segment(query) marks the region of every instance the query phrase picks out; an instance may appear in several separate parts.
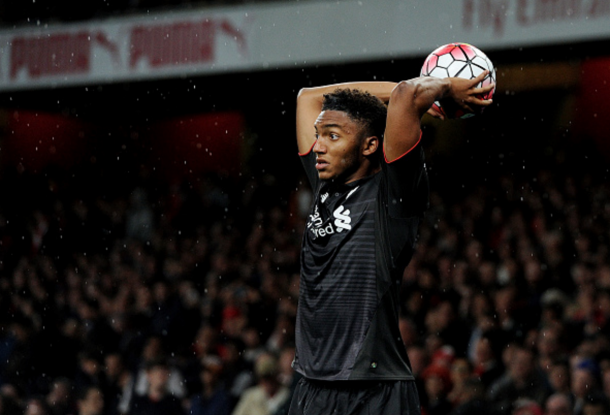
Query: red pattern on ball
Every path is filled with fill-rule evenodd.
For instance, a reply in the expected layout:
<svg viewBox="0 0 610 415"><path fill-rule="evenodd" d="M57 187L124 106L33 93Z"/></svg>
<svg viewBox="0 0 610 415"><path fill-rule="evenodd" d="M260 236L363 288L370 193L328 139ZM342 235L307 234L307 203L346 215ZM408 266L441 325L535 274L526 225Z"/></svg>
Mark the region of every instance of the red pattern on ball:
<svg viewBox="0 0 610 415"><path fill-rule="evenodd" d="M496 77L495 70L492 63L486 55L479 49L472 45L465 43L451 43L442 46L434 50L425 60L421 72L421 76L450 77L459 77L467 79L471 79L475 78L475 73L481 73L482 70L490 70L489 74L477 87L487 86L496 83ZM475 114L466 114L461 110L457 110L453 113L449 114L442 107L440 103L436 102L433 106L433 108L448 118L466 118ZM495 89L486 94L481 94L480 98L485 99L492 99Z"/></svg>

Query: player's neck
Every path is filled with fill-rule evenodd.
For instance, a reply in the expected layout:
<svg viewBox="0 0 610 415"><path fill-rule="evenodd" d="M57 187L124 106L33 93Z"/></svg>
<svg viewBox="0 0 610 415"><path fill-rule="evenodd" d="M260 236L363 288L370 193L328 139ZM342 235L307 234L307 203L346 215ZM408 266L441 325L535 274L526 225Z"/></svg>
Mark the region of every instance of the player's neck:
<svg viewBox="0 0 610 415"><path fill-rule="evenodd" d="M373 175L377 173L381 170L380 166L372 163L367 159L366 162L361 163L358 169L354 173L344 179L343 184L348 184L362 179Z"/></svg>

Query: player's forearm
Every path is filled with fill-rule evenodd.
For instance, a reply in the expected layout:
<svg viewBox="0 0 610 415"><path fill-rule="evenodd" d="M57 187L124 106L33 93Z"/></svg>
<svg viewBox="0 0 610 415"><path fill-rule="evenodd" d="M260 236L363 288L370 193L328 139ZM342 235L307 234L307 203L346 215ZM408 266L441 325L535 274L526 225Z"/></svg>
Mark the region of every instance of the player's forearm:
<svg viewBox="0 0 610 415"><path fill-rule="evenodd" d="M344 88L347 89L358 89L369 93L379 98L384 102L388 102L392 91L397 84L394 82L356 82L340 83L316 87L306 88L301 89L298 96L298 100L313 100L322 103L324 94L332 93L335 90Z"/></svg>
<svg viewBox="0 0 610 415"><path fill-rule="evenodd" d="M451 93L451 82L449 78L444 79L431 77L420 77L400 82L393 91L391 98L393 103L402 105L413 110L421 117L431 107L433 103L446 97Z"/></svg>
<svg viewBox="0 0 610 415"><path fill-rule="evenodd" d="M430 108L435 101L443 98L450 94L451 84L449 80L427 77L400 81L392 91L389 103L384 147L386 160L393 161L410 151L417 143L421 136L421 118Z"/></svg>

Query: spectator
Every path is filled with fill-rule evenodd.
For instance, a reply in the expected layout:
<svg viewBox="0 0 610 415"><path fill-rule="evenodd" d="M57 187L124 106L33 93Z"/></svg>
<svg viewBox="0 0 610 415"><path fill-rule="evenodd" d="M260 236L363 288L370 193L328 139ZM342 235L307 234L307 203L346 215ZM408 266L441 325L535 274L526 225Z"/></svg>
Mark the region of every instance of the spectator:
<svg viewBox="0 0 610 415"><path fill-rule="evenodd" d="M442 415L446 414L450 411L452 406L450 401L446 398L451 386L450 373L447 367L438 363L433 363L426 368L422 374L424 381L424 386L427 397L427 403L425 406L425 412L430 415Z"/></svg>
<svg viewBox="0 0 610 415"><path fill-rule="evenodd" d="M45 400L48 408L52 415L63 415L72 411L72 384L68 378L58 378L52 382L50 391L47 395Z"/></svg>
<svg viewBox="0 0 610 415"><path fill-rule="evenodd" d="M610 413L610 405L609 401L607 397L601 394L593 394L588 396L583 406L582 411L582 415L606 415Z"/></svg>
<svg viewBox="0 0 610 415"><path fill-rule="evenodd" d="M427 405L428 398L425 392L424 381L422 375L429 362L429 357L426 352L425 348L418 345L413 345L407 349L407 355L409 356L412 372L415 378L416 383L421 405L423 406Z"/></svg>
<svg viewBox="0 0 610 415"><path fill-rule="evenodd" d="M218 332L212 325L205 323L198 330L192 346L194 355L199 358L202 358L208 355L218 355L219 351Z"/></svg>
<svg viewBox="0 0 610 415"><path fill-rule="evenodd" d="M491 412L489 403L485 399L485 386L479 379L473 378L469 378L464 381L462 388L461 399L459 403L449 415L487 415Z"/></svg>
<svg viewBox="0 0 610 415"><path fill-rule="evenodd" d="M452 387L447 397L453 407L460 405L466 397L466 381L473 376L471 364L466 358L457 358L451 363L450 370L450 375Z"/></svg>
<svg viewBox="0 0 610 415"><path fill-rule="evenodd" d="M150 389L148 383L150 378L149 373L149 364L152 362L165 361L169 371L167 384L168 392L179 399L182 399L186 393L183 376L179 370L174 365L170 365L166 360L165 352L161 338L157 336L152 336L147 338L142 351L141 361L140 366L135 379L135 386L134 390L136 395L142 396L147 394Z"/></svg>
<svg viewBox="0 0 610 415"><path fill-rule="evenodd" d="M116 415L127 412L129 407L129 401L134 385L134 377L127 369L123 363L123 359L120 353L115 352L106 355L105 360L104 371L106 380L104 393L106 413L109 415Z"/></svg>
<svg viewBox="0 0 610 415"><path fill-rule="evenodd" d="M243 354L241 348L241 343L236 340L230 340L225 343L221 356L223 363L223 379L234 404L238 401L247 388L253 385L254 381L254 377L252 373L252 369L243 358Z"/></svg>
<svg viewBox="0 0 610 415"><path fill-rule="evenodd" d="M263 353L265 349L261 344L260 339L260 335L257 329L252 326L248 326L242 330L241 334L241 338L244 344L245 348L243 355L246 363L253 366L255 362L259 355Z"/></svg>
<svg viewBox="0 0 610 415"><path fill-rule="evenodd" d="M9 358L5 359L6 364L3 378L8 382L28 389L32 388L31 384L37 375L34 370L34 337L36 332L36 328L28 318L18 315L10 324L10 332L5 341Z"/></svg>
<svg viewBox="0 0 610 415"><path fill-rule="evenodd" d="M77 413L79 415L104 415L104 398L102 392L98 387L94 386L90 386L84 388L79 394L76 401Z"/></svg>
<svg viewBox="0 0 610 415"><path fill-rule="evenodd" d="M486 389L504 373L504 368L496 352L496 348L497 336L494 336L492 332L485 332L476 341L473 364L473 371L482 381Z"/></svg>
<svg viewBox="0 0 610 415"><path fill-rule="evenodd" d="M565 352L562 345L566 343L562 339L562 331L561 326L554 324L542 328L538 331L536 340L537 358L538 364L545 372L549 370L552 362L565 357Z"/></svg>
<svg viewBox="0 0 610 415"><path fill-rule="evenodd" d="M174 396L169 392L168 385L170 377L170 368L164 359L156 359L147 362L146 368L147 386L146 394L142 395L135 395L130 404L129 415L183 415L184 411L178 398Z"/></svg>
<svg viewBox="0 0 610 415"><path fill-rule="evenodd" d="M219 357L210 355L202 358L202 368L200 374L202 389L201 393L197 394L190 400L189 407L189 415L230 415L232 406L230 397L223 387L220 383L220 374L222 371L222 362Z"/></svg>
<svg viewBox="0 0 610 415"><path fill-rule="evenodd" d="M101 386L103 382L103 374L101 368L100 353L94 350L85 350L80 353L78 357L78 368L75 377L75 384L80 387L97 386Z"/></svg>
<svg viewBox="0 0 610 415"><path fill-rule="evenodd" d="M489 398L498 412L506 414L510 413L512 403L520 399L529 399L541 405L546 399L550 393L544 377L535 366L534 361L534 356L532 351L521 346L514 345L513 348L508 368L504 375L491 385L489 392Z"/></svg>
<svg viewBox="0 0 610 415"><path fill-rule="evenodd" d="M290 344L283 347L279 355L278 362L278 379L282 385L290 388L293 383L295 378L294 374L298 372L293 371L292 365L295 355L295 349L294 345Z"/></svg>
<svg viewBox="0 0 610 415"><path fill-rule="evenodd" d="M295 354L295 349L294 345L286 345L281 352L278 360L279 370L278 378L281 384L289 389L289 395L282 406L274 412L274 415L287 415L289 410L292 397L295 389L302 376L301 374L293 370L292 365Z"/></svg>
<svg viewBox="0 0 610 415"><path fill-rule="evenodd" d="M573 415L572 404L569 395L561 393L555 393L548 398L545 405L545 415Z"/></svg>
<svg viewBox="0 0 610 415"><path fill-rule="evenodd" d="M26 415L50 415L50 412L42 397L32 397L26 400L24 413L22 414Z"/></svg>
<svg viewBox="0 0 610 415"><path fill-rule="evenodd" d="M590 360L584 360L572 368L571 375L571 388L574 404L574 415L581 415L583 412L584 406L588 396L597 390L597 382L595 373L596 371L594 363Z"/></svg>
<svg viewBox="0 0 610 415"><path fill-rule="evenodd" d="M10 396L0 393L0 414L5 415L20 415L24 412L21 411L17 402Z"/></svg>
<svg viewBox="0 0 610 415"><path fill-rule="evenodd" d="M532 400L526 399L518 399L514 404L514 410L510 413L513 415L543 415L543 411L540 405L536 402Z"/></svg>
<svg viewBox="0 0 610 415"><path fill-rule="evenodd" d="M258 384L246 390L234 410L233 415L271 415L279 409L289 396L289 390L279 382L278 375L278 363L276 358L270 353L266 353L259 356L255 365L255 373L258 380Z"/></svg>
<svg viewBox="0 0 610 415"><path fill-rule="evenodd" d="M568 394L572 393L570 387L571 385L569 363L567 361L559 360L560 361L553 362L548 372L548 377L549 383L554 393Z"/></svg>

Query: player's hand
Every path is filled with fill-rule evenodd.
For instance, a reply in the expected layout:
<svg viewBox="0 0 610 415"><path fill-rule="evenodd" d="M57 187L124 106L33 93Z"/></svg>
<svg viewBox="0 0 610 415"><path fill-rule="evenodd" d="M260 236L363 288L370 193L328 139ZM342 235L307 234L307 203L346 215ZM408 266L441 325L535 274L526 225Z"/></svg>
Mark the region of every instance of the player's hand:
<svg viewBox="0 0 610 415"><path fill-rule="evenodd" d="M481 98L495 88L495 84L491 84L486 86L476 87L489 75L489 71L485 71L473 79L453 78L449 78L451 85L448 95L441 103L444 108L447 105L452 106L456 106L469 113L475 113L480 112L482 108L491 105L493 100Z"/></svg>

